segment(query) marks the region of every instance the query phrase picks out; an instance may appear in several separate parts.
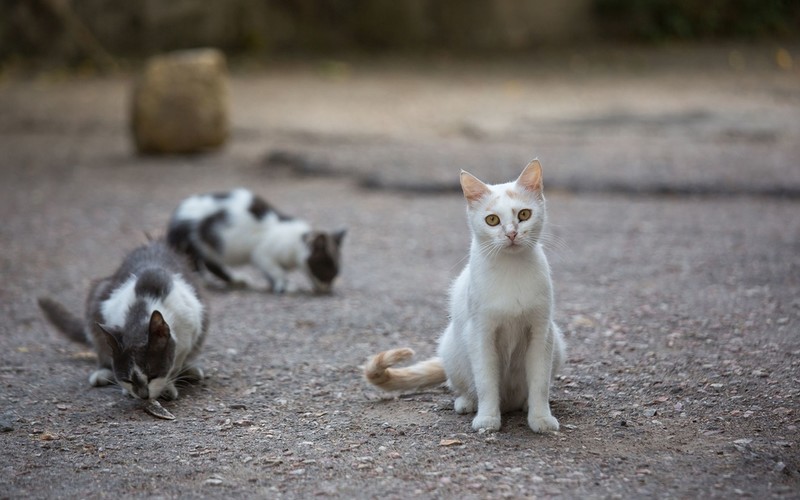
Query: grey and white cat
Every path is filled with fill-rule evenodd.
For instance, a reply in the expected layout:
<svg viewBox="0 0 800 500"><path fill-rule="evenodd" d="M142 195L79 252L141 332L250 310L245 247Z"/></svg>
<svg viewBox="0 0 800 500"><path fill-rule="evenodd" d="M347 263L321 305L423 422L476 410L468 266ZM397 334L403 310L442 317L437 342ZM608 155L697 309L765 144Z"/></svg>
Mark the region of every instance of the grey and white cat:
<svg viewBox="0 0 800 500"><path fill-rule="evenodd" d="M181 202L174 212L168 226L167 240L174 248L188 255L198 271L205 269L228 284L248 285L246 277L237 275L228 267L252 264L262 271L275 293L287 292L289 272L299 268L304 272L317 292L329 293L340 269L340 250L345 234L344 230L332 233L313 230L307 222L282 214L264 200L247 189L240 188L228 192L194 195Z"/></svg>
<svg viewBox="0 0 800 500"><path fill-rule="evenodd" d="M85 318L80 320L59 303L49 298L39 298L39 304L47 319L70 339L93 346L97 354L98 368L88 377L92 386L102 386L117 382L126 393L142 400L175 399L179 395L175 384L178 379L199 380L203 378L203 370L194 363L206 336L208 320L207 310L191 278L191 272L184 256L178 254L162 241L153 241L130 252L113 275L94 281L88 294Z"/></svg>
<svg viewBox="0 0 800 500"><path fill-rule="evenodd" d="M467 172L461 171L461 185L467 204L467 215L472 238L468 263L452 286L450 306L451 320L439 341L438 356L405 368L389 368L413 356L411 349L396 349L380 353L369 360L365 367L365 376L369 382L387 391L408 390L438 385L446 382L456 394L455 411L460 414L477 412L472 422L473 429L500 430L502 412L527 409L529 426L534 432L557 431L560 423L552 416L549 404L550 382L565 359L565 346L561 331L553 320L553 292L549 266L541 245L541 237L546 217L540 162L534 159L514 182L489 186Z"/></svg>

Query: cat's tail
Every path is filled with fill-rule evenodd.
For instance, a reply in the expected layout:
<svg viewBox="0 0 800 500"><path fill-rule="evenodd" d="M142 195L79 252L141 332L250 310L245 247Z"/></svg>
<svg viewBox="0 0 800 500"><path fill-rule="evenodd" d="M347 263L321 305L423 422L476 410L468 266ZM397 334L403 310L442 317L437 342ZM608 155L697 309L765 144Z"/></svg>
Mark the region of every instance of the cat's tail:
<svg viewBox="0 0 800 500"><path fill-rule="evenodd" d="M39 297L38 302L39 306L50 323L71 340L85 344L89 344L84 329L84 322L79 318L68 311L63 305L56 301L46 297Z"/></svg>
<svg viewBox="0 0 800 500"><path fill-rule="evenodd" d="M197 234L198 230L191 221L172 220L169 225L166 237L166 241L173 249L187 256L195 271L200 271L204 268L228 284L233 282L234 278L217 256L218 252L209 245Z"/></svg>
<svg viewBox="0 0 800 500"><path fill-rule="evenodd" d="M414 351L408 348L401 348L382 352L372 357L366 364L364 368L364 374L367 381L385 391L392 391L411 390L440 385L446 382L447 378L444 368L440 359L435 357L417 363L409 367L397 368L390 368L396 364L408 360L414 355Z"/></svg>

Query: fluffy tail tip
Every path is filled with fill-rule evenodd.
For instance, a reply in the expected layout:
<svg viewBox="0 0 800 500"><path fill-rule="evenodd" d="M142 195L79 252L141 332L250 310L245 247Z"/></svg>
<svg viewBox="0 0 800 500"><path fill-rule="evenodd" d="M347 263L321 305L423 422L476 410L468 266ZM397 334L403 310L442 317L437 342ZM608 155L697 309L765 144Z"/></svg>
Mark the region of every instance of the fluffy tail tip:
<svg viewBox="0 0 800 500"><path fill-rule="evenodd" d="M372 357L367 363L364 368L365 378L371 383L375 385L380 385L386 382L389 378L388 368L397 364L408 360L413 357L414 351L409 348L400 348L382 352Z"/></svg>

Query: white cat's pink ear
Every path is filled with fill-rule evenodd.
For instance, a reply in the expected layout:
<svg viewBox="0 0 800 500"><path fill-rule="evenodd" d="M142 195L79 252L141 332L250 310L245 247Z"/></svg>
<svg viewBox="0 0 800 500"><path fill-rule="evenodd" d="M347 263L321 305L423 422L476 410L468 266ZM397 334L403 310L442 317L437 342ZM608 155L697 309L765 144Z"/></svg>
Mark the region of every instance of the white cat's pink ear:
<svg viewBox="0 0 800 500"><path fill-rule="evenodd" d="M468 202L472 203L477 201L485 195L489 193L489 189L484 183L474 176L466 171L462 170L460 176L460 182L464 195Z"/></svg>
<svg viewBox="0 0 800 500"><path fill-rule="evenodd" d="M516 182L520 186L528 190L541 194L543 189L542 176L542 168L538 159L534 159L528 164L520 175Z"/></svg>

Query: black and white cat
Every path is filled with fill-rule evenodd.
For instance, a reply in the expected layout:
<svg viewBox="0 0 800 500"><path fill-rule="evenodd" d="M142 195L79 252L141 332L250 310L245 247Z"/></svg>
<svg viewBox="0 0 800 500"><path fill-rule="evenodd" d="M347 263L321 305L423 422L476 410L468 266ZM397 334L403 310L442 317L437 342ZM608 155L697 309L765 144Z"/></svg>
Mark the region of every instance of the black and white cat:
<svg viewBox="0 0 800 500"><path fill-rule="evenodd" d="M329 293L340 269L340 252L345 230L332 233L313 230L307 221L290 217L278 211L259 196L244 188L240 188L227 192L202 194L191 196L180 203L173 214L168 227L167 240L175 249L188 255L198 271L205 269L228 284L247 285L249 280L228 268L251 263L262 271L275 293L287 292L289 271L300 268L310 280L316 292Z"/></svg>
<svg viewBox="0 0 800 500"><path fill-rule="evenodd" d="M61 304L49 298L39 298L39 304L48 320L70 339L94 346L98 359L98 367L89 377L92 386L102 386L117 382L127 394L145 400L174 399L179 395L175 383L178 379L201 380L204 372L194 362L205 339L208 321L207 310L191 277L191 272L184 256L178 254L162 241L155 241L131 251L113 275L93 282L88 295L85 320L76 317Z"/></svg>

